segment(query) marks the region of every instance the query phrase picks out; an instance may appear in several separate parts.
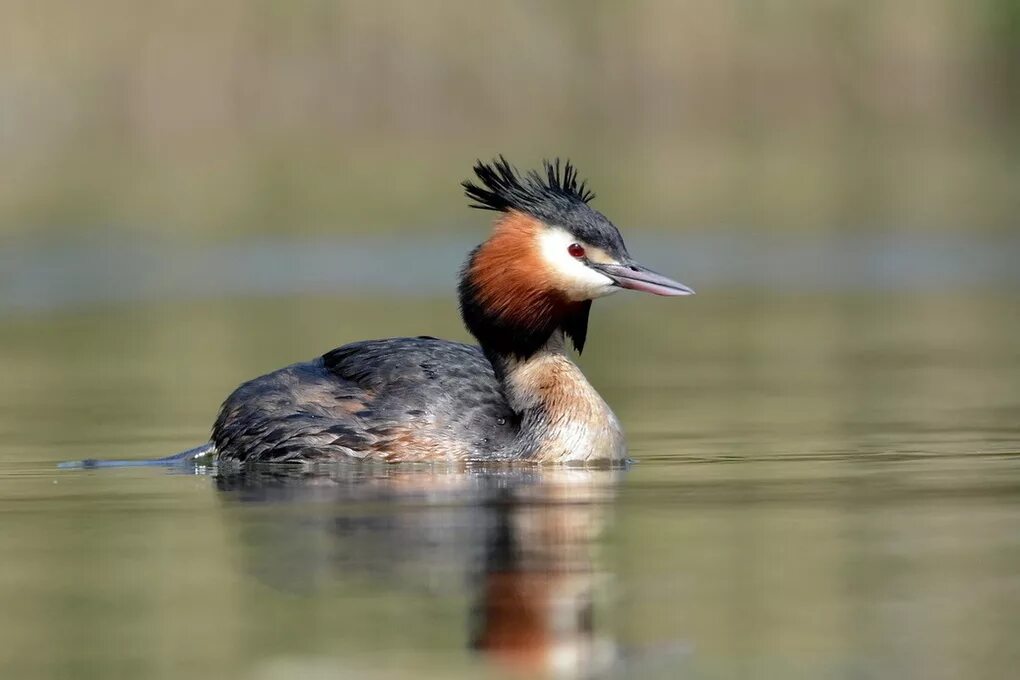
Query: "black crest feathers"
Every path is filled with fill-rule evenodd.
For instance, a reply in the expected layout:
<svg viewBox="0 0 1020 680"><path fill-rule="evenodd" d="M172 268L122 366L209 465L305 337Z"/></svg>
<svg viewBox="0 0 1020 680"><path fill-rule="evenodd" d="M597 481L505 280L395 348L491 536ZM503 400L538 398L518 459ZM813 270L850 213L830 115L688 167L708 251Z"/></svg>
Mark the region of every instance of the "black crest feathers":
<svg viewBox="0 0 1020 680"><path fill-rule="evenodd" d="M544 173L532 170L522 174L503 157L499 156L490 163L478 161L473 168L481 186L469 180L462 182L465 193L473 202L470 207L503 212L517 210L542 217L568 210L573 206L590 202L595 196L578 177L577 169L567 160L562 165L559 159L543 162Z"/></svg>

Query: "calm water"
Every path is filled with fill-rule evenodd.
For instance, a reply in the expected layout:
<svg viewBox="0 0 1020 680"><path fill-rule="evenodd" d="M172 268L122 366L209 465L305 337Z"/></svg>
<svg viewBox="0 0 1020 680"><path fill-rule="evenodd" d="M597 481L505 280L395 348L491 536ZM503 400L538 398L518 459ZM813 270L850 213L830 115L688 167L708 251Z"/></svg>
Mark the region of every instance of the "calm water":
<svg viewBox="0 0 1020 680"><path fill-rule="evenodd" d="M583 367L626 425L636 464L625 472L548 471L444 473L418 469L337 469L330 478L218 478L208 469L182 475L154 469L57 471L56 461L83 457L138 458L166 454L203 441L220 399L244 378L364 337L420 333L463 338L451 300L298 295L125 302L30 308L0 319L0 678L324 678L528 676L539 666L579 675L662 678L1007 678L1020 666L1020 311L1015 292L921 288L909 292L764 293L723 287L680 302L620 296L596 307Z"/></svg>

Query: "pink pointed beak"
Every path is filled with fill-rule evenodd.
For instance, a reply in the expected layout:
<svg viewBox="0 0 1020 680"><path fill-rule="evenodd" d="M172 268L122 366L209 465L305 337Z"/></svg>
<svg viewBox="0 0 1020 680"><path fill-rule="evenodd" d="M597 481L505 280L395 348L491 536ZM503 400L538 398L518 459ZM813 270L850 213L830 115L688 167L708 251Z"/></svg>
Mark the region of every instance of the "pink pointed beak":
<svg viewBox="0 0 1020 680"><path fill-rule="evenodd" d="M589 266L610 278L619 287L633 290L646 292L662 296L686 296L695 294L694 290L687 286L653 271L635 262L624 264L608 264L590 263Z"/></svg>

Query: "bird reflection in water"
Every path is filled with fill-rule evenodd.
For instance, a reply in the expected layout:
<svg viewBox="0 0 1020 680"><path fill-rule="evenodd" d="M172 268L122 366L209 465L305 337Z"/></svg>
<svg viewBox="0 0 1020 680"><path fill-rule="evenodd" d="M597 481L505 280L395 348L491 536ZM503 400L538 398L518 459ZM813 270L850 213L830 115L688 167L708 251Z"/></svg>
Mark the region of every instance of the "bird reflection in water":
<svg viewBox="0 0 1020 680"><path fill-rule="evenodd" d="M597 567L595 548L606 521L620 470L558 469L474 469L440 472L421 468L349 466L308 474L270 470L249 470L236 474L220 474L215 481L224 498L244 503L296 505L300 512L273 513L269 531L263 521L244 539L249 570L274 587L289 590L313 586L324 577L362 575L393 589L423 588L442 595L467 590L472 603L466 645L500 668L529 675L552 672L558 675L589 676L612 665L614 644L596 633L595 596L604 597L607 580Z"/></svg>

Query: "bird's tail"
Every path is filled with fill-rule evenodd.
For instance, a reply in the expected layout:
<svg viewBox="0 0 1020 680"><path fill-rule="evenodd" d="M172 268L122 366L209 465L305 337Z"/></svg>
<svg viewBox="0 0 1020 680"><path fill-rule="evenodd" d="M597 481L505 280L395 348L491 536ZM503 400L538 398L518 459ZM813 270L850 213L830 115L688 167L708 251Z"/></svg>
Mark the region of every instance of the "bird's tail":
<svg viewBox="0 0 1020 680"><path fill-rule="evenodd" d="M194 465L211 459L215 452L215 445L211 442L207 442L199 446L171 455L154 459L128 460L117 460L87 459L75 461L67 461L58 464L58 468L67 469L82 469L132 467L150 467L155 466L170 467Z"/></svg>

